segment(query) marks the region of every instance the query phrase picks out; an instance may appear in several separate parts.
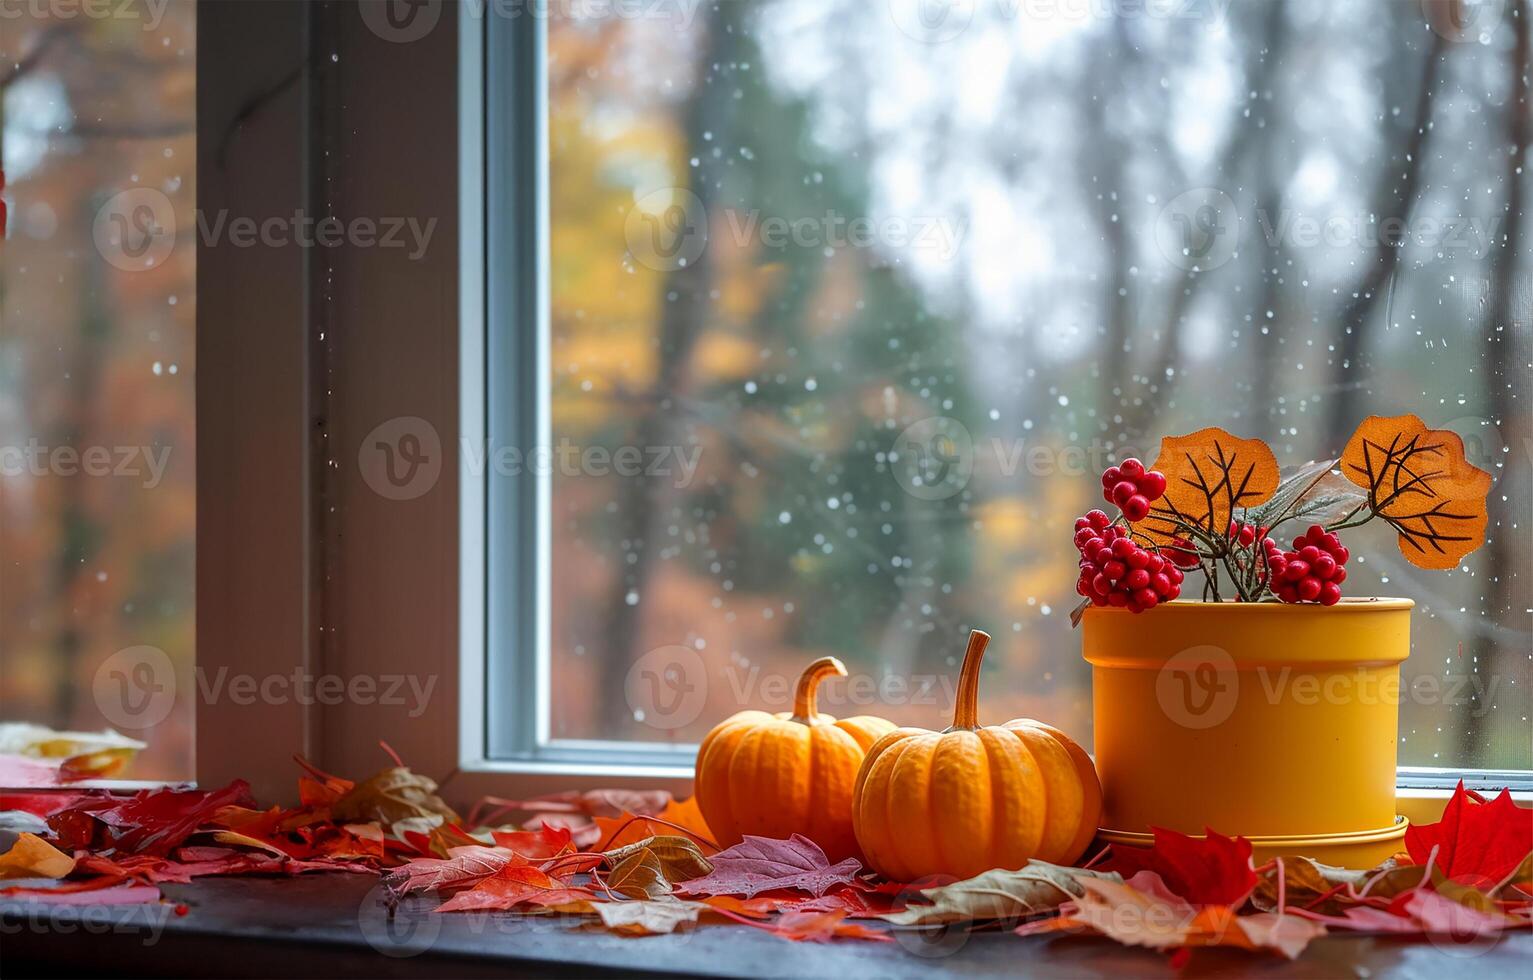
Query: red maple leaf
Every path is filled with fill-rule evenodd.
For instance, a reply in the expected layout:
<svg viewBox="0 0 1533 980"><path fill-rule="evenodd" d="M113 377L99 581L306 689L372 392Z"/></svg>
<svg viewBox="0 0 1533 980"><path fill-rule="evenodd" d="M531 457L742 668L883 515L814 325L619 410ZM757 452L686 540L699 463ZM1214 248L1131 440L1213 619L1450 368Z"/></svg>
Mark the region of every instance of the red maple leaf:
<svg viewBox="0 0 1533 980"><path fill-rule="evenodd" d="M1243 902L1259 880L1251 865L1252 845L1244 837L1228 838L1207 828L1205 838L1196 838L1176 831L1153 827L1154 845L1149 848L1115 846L1109 859L1099 870L1116 871L1128 878L1141 871L1150 871L1158 874L1167 887L1178 896L1194 905L1235 905Z"/></svg>
<svg viewBox="0 0 1533 980"><path fill-rule="evenodd" d="M253 804L246 781L237 780L217 791L179 790L144 790L127 799L105 797L88 800L53 814L47 821L63 844L72 848L92 847L110 848L121 854L139 853L165 856L211 819L218 810L231 805L248 806Z"/></svg>
<svg viewBox="0 0 1533 980"><path fill-rule="evenodd" d="M526 862L509 852L496 848L477 846L458 848L448 859L426 858L415 859L385 875L383 881L394 893L400 895L422 890L443 891L472 886L500 872L510 866L526 866Z"/></svg>
<svg viewBox="0 0 1533 980"><path fill-rule="evenodd" d="M528 860L540 860L561 856L574 850L571 831L567 828L545 826L535 830L519 831L491 831L496 845L512 851Z"/></svg>
<svg viewBox="0 0 1533 980"><path fill-rule="evenodd" d="M551 906L595 899L595 895L590 890L570 884L528 865L516 865L506 867L467 890L461 892L438 907L437 912L480 910L505 910L524 903Z"/></svg>
<svg viewBox="0 0 1533 980"><path fill-rule="evenodd" d="M1461 780L1439 823L1410 827L1405 834L1406 848L1413 862L1424 865L1433 849L1437 848L1436 864L1450 880L1473 885L1498 884L1533 851L1533 810L1516 806L1506 788L1488 804L1479 794L1467 791Z"/></svg>

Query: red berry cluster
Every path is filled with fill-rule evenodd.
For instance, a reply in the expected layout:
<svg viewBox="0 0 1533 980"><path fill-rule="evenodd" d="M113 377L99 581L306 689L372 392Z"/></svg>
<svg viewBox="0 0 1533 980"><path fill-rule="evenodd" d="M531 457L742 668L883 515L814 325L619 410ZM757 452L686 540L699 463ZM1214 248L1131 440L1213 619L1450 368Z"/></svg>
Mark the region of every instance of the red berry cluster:
<svg viewBox="0 0 1533 980"><path fill-rule="evenodd" d="M1167 484L1165 476L1158 471L1148 470L1140 460L1131 457L1116 466L1107 468L1102 475L1103 495L1106 501L1117 506L1131 523L1145 519L1150 510L1150 505L1164 494Z"/></svg>
<svg viewBox="0 0 1533 980"><path fill-rule="evenodd" d="M1249 547L1259 539L1266 543L1269 528L1265 526L1258 526L1237 520L1233 520L1230 525L1228 536L1242 547Z"/></svg>
<svg viewBox="0 0 1533 980"><path fill-rule="evenodd" d="M1186 538L1174 537L1170 545L1161 548L1161 554L1178 567L1184 569L1190 569L1198 567L1200 563L1200 559L1194 544Z"/></svg>
<svg viewBox="0 0 1533 980"><path fill-rule="evenodd" d="M1138 613L1179 596L1184 573L1165 558L1135 543L1126 528L1114 525L1103 511L1095 510L1076 520L1075 543L1082 555L1077 591L1097 606L1119 606Z"/></svg>
<svg viewBox="0 0 1533 980"><path fill-rule="evenodd" d="M1284 552L1268 538L1264 543L1271 572L1271 587L1280 600L1287 603L1318 602L1325 606L1334 605L1341 597L1340 586L1346 577L1345 565L1350 553L1335 535L1317 524L1310 527L1306 533L1294 539L1293 550Z"/></svg>

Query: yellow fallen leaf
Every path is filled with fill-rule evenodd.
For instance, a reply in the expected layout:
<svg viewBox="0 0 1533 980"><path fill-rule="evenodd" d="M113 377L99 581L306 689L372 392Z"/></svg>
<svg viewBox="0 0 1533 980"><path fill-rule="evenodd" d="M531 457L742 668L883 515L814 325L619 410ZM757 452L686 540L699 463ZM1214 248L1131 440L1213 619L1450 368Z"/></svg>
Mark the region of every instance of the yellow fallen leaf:
<svg viewBox="0 0 1533 980"><path fill-rule="evenodd" d="M357 823L376 821L387 828L400 821L423 817L437 817L437 822L458 820L458 816L436 793L438 787L434 781L401 766L383 770L353 787L331 806L331 813L338 822Z"/></svg>
<svg viewBox="0 0 1533 980"><path fill-rule="evenodd" d="M9 850L0 856L0 879L37 878L62 879L73 870L75 863L74 858L60 851L41 838L31 833L22 832Z"/></svg>

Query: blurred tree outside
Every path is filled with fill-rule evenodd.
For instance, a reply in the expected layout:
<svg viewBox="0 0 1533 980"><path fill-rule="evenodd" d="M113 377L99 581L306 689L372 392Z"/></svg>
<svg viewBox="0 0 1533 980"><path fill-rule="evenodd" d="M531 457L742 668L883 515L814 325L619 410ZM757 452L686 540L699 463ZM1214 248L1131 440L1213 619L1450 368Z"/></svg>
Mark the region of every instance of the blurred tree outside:
<svg viewBox="0 0 1533 980"><path fill-rule="evenodd" d="M1440 4L1237 3L1201 13L980 4L958 21L922 22L911 3L727 0L626 18L554 13L549 21L553 434L578 446L667 446L699 456L696 477L556 473L553 491L553 737L692 741L739 707L788 708L763 682L827 653L842 657L863 685L831 684L824 709L942 728L964 629L994 632L985 716L1042 718L1089 736L1089 675L1067 617L1075 601L1071 520L1098 502L1097 472L1117 454L1155 455L1160 437L1215 424L1268 440L1286 463L1335 455L1363 415L1411 412L1465 436L1476 462L1496 475L1489 544L1455 571L1426 575L1405 563L1386 528L1356 532L1350 595L1404 595L1418 600L1401 731L1401 764L1530 767L1528 371L1533 265L1522 228L1528 120L1525 2L1443 12ZM645 715L624 678L650 650L692 648L707 669L706 709L680 727ZM958 449L973 469L954 493L912 483L910 450ZM633 239L636 210L644 228L672 238L684 263ZM951 230L953 246L890 231L898 226ZM874 230L869 241L834 234L855 218ZM806 231L773 238L770 218Z"/></svg>
<svg viewBox="0 0 1533 980"><path fill-rule="evenodd" d="M1410 412L1465 436L1474 460L1495 475L1488 545L1450 573L1421 573L1403 560L1386 528L1356 532L1349 595L1407 595L1418 602L1399 746L1403 765L1532 768L1529 556L1533 257L1526 235L1530 4L1256 2L1168 7L975 3L964 18L921 19L918 0L709 0L599 16L552 4L548 14L552 423L554 440L613 453L635 446L664 473L553 472L551 732L555 738L690 742L742 706L787 710L785 687L814 656L839 655L855 676L826 687L823 710L943 728L966 628L993 632L982 711L989 720L1034 716L1090 738L1091 683L1067 615L1076 602L1071 520L1099 502L1096 471L1123 454L1154 458L1159 438L1214 424L1268 440L1284 462L1334 455L1362 415ZM172 0L161 21L8 19L0 36L0 149L9 219L0 255L0 446L145 447L170 453L162 481L0 473L0 717L95 730L106 724L90 693L98 667L117 650L143 643L166 650L186 691L193 685L195 42L191 0ZM92 240L97 215L113 195L138 187L163 192L178 217L175 253L149 271L118 269ZM673 725L636 702L625 678L650 650L686 646L706 665L706 700L696 717ZM137 776L174 778L191 774L192 697L144 736Z"/></svg>
<svg viewBox="0 0 1533 980"><path fill-rule="evenodd" d="M92 695L98 668L119 649L144 645L163 649L184 692L193 684L195 489L194 398L195 251L192 233L195 196L195 29L191 0L172 0L157 19L147 7L115 8L118 17L52 17L49 6L24 9L0 22L0 156L9 215L0 252L0 446L10 450L0 488L0 718L94 731L110 726ZM95 243L98 216L114 194L147 187L165 194L179 219L173 254L151 268L119 269ZM178 697L168 716L147 729L123 731L148 742L131 775L181 780L192 775L193 698ZM87 475L82 455L92 449L109 452L113 471L132 452L132 475ZM157 479L144 453L165 464ZM53 453L72 449L77 463Z"/></svg>

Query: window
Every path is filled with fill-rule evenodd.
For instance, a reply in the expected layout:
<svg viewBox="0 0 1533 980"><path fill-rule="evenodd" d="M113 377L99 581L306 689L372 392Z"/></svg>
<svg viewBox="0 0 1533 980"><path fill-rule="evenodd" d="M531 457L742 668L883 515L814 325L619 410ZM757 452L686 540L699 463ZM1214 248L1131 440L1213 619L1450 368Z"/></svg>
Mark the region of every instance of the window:
<svg viewBox="0 0 1533 980"><path fill-rule="evenodd" d="M194 698L164 695L192 689L195 497L194 386L195 251L191 235L196 194L194 69L196 45L193 4L187 0L156 4L10 5L0 13L0 161L6 216L0 251L0 669L0 719L94 732L109 726L147 743L130 774L147 779L180 779L192 775ZM124 682L143 697L121 697Z"/></svg>
<svg viewBox="0 0 1533 980"><path fill-rule="evenodd" d="M842 657L853 676L823 694L823 710L942 728L967 626L994 632L985 716L1031 716L1090 732L1089 674L1070 624L1075 572L1070 521L1095 503L1097 472L1124 454L1153 459L1160 436L1214 424L1271 442L1281 458L1333 457L1361 416L1412 411L1463 436L1495 479L1488 544L1457 570L1426 576L1403 562L1384 528L1368 527L1349 591L1417 599L1400 734L1402 766L1530 769L1528 346L1533 299L1525 177L1507 164L1529 126L1513 109L1515 25L1502 4L1342 6L1327 4L933 4L793 1L657 3L617 8L547 5L546 16L488 17L488 84L490 675L489 725L491 756L678 760L716 719L745 706L787 711L797 667L818 654Z"/></svg>

